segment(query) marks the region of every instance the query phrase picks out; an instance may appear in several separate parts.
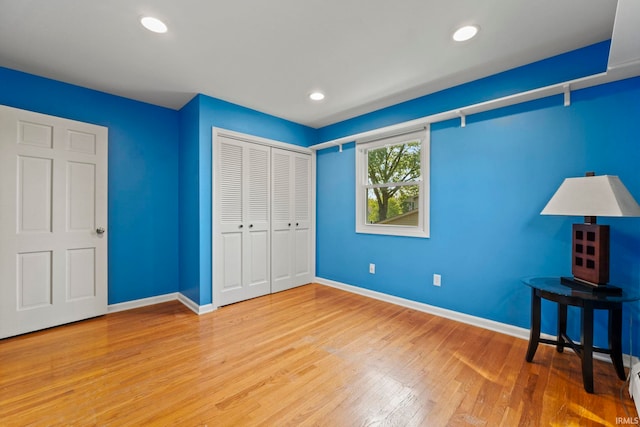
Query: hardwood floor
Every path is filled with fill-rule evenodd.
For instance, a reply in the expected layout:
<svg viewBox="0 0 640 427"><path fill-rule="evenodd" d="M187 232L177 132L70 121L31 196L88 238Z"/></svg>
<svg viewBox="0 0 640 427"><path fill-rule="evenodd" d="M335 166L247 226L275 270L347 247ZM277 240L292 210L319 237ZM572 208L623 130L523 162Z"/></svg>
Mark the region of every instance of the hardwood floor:
<svg viewBox="0 0 640 427"><path fill-rule="evenodd" d="M421 426L489 426L616 425L616 417L637 416L632 402L625 393L621 403L618 390L623 386L610 364L595 360L595 395L587 394L582 387L578 358L570 350L560 355L551 346L541 345L532 364L525 363L526 341L319 285L311 285L229 306L199 317L176 301L137 309L0 341L0 426L102 425L139 425L220 426L232 425Z"/></svg>

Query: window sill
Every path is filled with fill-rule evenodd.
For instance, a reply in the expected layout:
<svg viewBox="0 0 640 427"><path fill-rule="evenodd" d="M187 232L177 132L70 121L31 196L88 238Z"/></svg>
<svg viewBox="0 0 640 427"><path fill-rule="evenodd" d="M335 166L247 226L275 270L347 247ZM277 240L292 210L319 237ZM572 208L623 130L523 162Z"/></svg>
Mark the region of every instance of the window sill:
<svg viewBox="0 0 640 427"><path fill-rule="evenodd" d="M427 231L414 227L390 226L381 225L367 226L356 226L356 233L361 234L372 234L394 236L425 238L430 238L429 234Z"/></svg>

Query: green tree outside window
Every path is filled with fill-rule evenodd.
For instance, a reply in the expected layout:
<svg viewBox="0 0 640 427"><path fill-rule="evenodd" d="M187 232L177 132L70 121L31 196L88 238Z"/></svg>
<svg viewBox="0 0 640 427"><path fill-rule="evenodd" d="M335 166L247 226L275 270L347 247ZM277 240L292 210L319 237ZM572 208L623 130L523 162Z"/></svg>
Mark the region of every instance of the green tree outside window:
<svg viewBox="0 0 640 427"><path fill-rule="evenodd" d="M381 147L367 151L367 160L368 178L370 187L367 192L367 219L369 224L392 224L395 220L398 224L407 225L417 225L417 216L411 213L417 213L419 208L419 184L410 185L420 180L421 169L420 165L421 153L421 145L420 141L406 143Z"/></svg>

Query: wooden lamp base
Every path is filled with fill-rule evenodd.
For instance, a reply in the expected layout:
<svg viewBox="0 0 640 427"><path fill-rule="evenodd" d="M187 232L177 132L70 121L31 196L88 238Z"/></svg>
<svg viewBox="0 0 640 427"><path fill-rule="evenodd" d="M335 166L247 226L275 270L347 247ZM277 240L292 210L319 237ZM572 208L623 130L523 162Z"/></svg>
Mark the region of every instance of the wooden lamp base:
<svg viewBox="0 0 640 427"><path fill-rule="evenodd" d="M572 262L572 273L575 279L593 287L605 286L609 280L609 226L592 223L574 224L572 229L573 237Z"/></svg>

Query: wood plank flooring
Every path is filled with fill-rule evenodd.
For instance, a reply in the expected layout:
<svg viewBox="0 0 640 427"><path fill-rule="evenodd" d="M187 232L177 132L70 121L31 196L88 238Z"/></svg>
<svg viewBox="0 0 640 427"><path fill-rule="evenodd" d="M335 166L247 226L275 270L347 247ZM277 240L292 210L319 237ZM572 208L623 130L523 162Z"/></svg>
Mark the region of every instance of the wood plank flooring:
<svg viewBox="0 0 640 427"><path fill-rule="evenodd" d="M540 345L533 363L525 363L526 341L316 284L228 306L199 317L176 301L108 315L94 319L0 341L0 426L100 425L265 426L489 426L616 425L616 417L637 416L627 392L622 402L618 393L624 382L618 380L610 363L595 361L595 394L590 395L582 388L579 360L570 350L560 355L550 346Z"/></svg>

